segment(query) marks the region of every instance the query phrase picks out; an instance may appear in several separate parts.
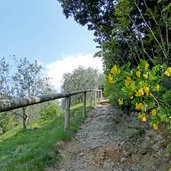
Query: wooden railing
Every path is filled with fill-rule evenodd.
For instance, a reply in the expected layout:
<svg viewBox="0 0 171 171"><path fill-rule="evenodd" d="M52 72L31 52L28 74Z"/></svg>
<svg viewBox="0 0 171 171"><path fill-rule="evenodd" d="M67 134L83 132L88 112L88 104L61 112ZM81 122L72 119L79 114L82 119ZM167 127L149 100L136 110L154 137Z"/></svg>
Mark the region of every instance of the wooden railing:
<svg viewBox="0 0 171 171"><path fill-rule="evenodd" d="M96 104L96 99L98 98L102 98L102 90L95 90L89 89L91 90L82 90L70 92L64 93L60 93L48 95L34 96L23 98L18 99L16 98L10 99L0 100L0 112L10 111L11 110L29 106L32 105L49 101L64 98L66 98L66 106L65 111L66 109L65 116L64 130L65 132L69 129L70 121L70 112L71 100L71 96L79 94L83 94L83 115L85 118L86 114L86 93L90 92L91 93L90 98L90 107L92 107L93 96L94 98L94 107Z"/></svg>

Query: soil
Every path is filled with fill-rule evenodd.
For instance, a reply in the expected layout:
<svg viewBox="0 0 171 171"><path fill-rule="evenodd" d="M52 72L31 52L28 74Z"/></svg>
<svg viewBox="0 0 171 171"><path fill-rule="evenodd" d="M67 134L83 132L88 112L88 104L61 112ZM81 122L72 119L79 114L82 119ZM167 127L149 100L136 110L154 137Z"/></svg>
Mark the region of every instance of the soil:
<svg viewBox="0 0 171 171"><path fill-rule="evenodd" d="M171 156L167 151L168 141L170 141L168 134L163 134L163 132L153 130L145 123L140 122L137 118L136 113L132 113L128 115L122 113L116 106L115 108L108 104L96 106L92 111L87 114L88 116L75 136L71 141L67 142L58 142L58 146L61 157L61 161L56 167L50 168L46 168L47 171L168 171L171 166Z"/></svg>

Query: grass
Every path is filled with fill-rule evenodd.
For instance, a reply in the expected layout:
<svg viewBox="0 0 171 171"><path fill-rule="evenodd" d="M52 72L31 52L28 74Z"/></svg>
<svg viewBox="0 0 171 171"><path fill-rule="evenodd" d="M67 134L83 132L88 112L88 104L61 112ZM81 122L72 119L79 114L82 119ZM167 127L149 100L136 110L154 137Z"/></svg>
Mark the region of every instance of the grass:
<svg viewBox="0 0 171 171"><path fill-rule="evenodd" d="M71 120L70 129L68 133L64 133L63 128L64 130L64 114L59 115L58 117L51 121L39 127L34 129L30 129L23 131L19 128L6 133L2 136L0 136L0 171L43 171L45 167L51 165L56 164L60 160L60 156L58 152L57 141L65 140L66 141L70 139L79 127L83 121L82 112L82 106L83 105L79 104L71 108Z"/></svg>

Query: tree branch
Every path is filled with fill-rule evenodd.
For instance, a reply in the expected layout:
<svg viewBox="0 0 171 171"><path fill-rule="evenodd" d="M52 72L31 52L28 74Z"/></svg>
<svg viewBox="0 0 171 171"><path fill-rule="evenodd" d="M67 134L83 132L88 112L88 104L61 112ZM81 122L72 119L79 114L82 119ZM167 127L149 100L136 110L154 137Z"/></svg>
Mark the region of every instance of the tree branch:
<svg viewBox="0 0 171 171"><path fill-rule="evenodd" d="M134 1L134 3L136 6L144 22L149 29L152 35L158 44L163 53L163 54L165 58L166 59L167 59L167 55L163 49L162 45L160 43L156 37L153 31L150 26L149 26L142 13L138 5L135 0Z"/></svg>

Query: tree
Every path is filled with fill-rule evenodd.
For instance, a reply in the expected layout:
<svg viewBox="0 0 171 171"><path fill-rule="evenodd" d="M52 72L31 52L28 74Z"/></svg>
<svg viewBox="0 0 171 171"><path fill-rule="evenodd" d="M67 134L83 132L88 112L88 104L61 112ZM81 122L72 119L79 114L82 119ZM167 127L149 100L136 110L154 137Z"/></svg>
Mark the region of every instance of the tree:
<svg viewBox="0 0 171 171"><path fill-rule="evenodd" d="M8 97L10 94L10 79L9 72L10 66L6 61L5 57L4 56L1 60L0 58L0 97L1 99L4 98Z"/></svg>
<svg viewBox="0 0 171 171"><path fill-rule="evenodd" d="M13 84L13 93L15 96L16 97L26 97L38 95L42 94L47 87L49 86L48 82L49 78L42 78L41 74L42 66L38 64L38 63L36 60L32 63L31 63L25 58L21 59L18 61L16 58L15 60L17 64L17 72L12 76Z"/></svg>
<svg viewBox="0 0 171 171"><path fill-rule="evenodd" d="M127 52L127 61L129 60L134 63L138 64L141 59L145 59L149 61L153 65L159 63L163 63L170 64L171 57L169 52L171 47L171 43L168 38L171 36L171 23L169 17L169 13L168 9L171 7L170 2L166 0L164 1L154 1L140 0L141 1L134 0L130 1L124 0L120 0L116 6L115 17L116 17L115 22L115 26L113 30L113 42L120 42L120 39L129 48L126 48ZM123 48L123 52L126 47Z"/></svg>
<svg viewBox="0 0 171 171"><path fill-rule="evenodd" d="M43 78L41 75L42 66L38 64L38 63L36 60L32 63L29 62L26 58L22 58L19 60L18 61L15 57L15 60L17 64L17 72L12 76L13 88L12 86L13 94L14 96L20 98L32 96L40 95L47 91L50 87L49 82L49 78ZM16 113L15 111L15 114L21 117L22 117L23 124L23 128L26 129L26 122L28 115L26 111L27 108L25 106L23 109L22 107L22 112ZM29 110L29 115L31 116L30 110Z"/></svg>
<svg viewBox="0 0 171 171"><path fill-rule="evenodd" d="M112 29L114 25L113 21L115 8L115 2L117 1L109 0L83 0L76 0L78 1L72 0L57 0L60 2L63 9L63 12L67 18L71 16L73 16L75 20L75 21L84 26L85 25L87 25L89 30L93 30L96 37L95 41L101 43L111 38Z"/></svg>
<svg viewBox="0 0 171 171"><path fill-rule="evenodd" d="M98 88L98 85L101 84L102 84L103 79L98 77L100 76L99 75L97 70L90 67L89 68L85 68L82 66L80 66L73 71L74 72L69 73L65 73L63 76L63 82L61 88L62 86L62 92L72 91L76 90L93 89ZM76 104L77 103L82 102L82 97L81 95L77 95L72 97L72 103ZM100 81L102 82L99 82Z"/></svg>
<svg viewBox="0 0 171 171"><path fill-rule="evenodd" d="M95 54L103 57L104 63L108 72L115 63L121 65L130 61L134 67L141 59L145 59L149 61L149 63L153 65L158 63L162 63L171 64L171 56L170 52L171 48L171 43L170 39L171 35L171 23L170 16L171 4L169 0L150 0L152 1L144 0L117 0L119 1L112 0L108 1L104 0L104 1L99 0L93 1L88 0L70 1L58 0L61 4L63 8L63 11L66 17L73 16L76 21L82 25L88 25L88 29L93 30L95 34L96 38L100 45L101 51Z"/></svg>
<svg viewBox="0 0 171 171"><path fill-rule="evenodd" d="M49 83L49 78L45 77L42 76L42 69L43 69L41 65L40 66L36 60L32 63L25 58L17 59L14 55L13 58L15 63L16 61L16 66L10 66L7 60L3 57L0 61L0 97L1 99L14 97L19 98L44 94L48 94L53 92L53 88ZM38 113L42 110L42 104L40 104L35 106L30 106L26 108L18 109L14 110L10 112L6 112L0 113L0 132L3 133L16 126L20 123L20 118L22 118L23 128L26 129L26 122L28 122L39 118L41 114ZM10 68L12 68L12 71L16 71L16 73L12 74Z"/></svg>

